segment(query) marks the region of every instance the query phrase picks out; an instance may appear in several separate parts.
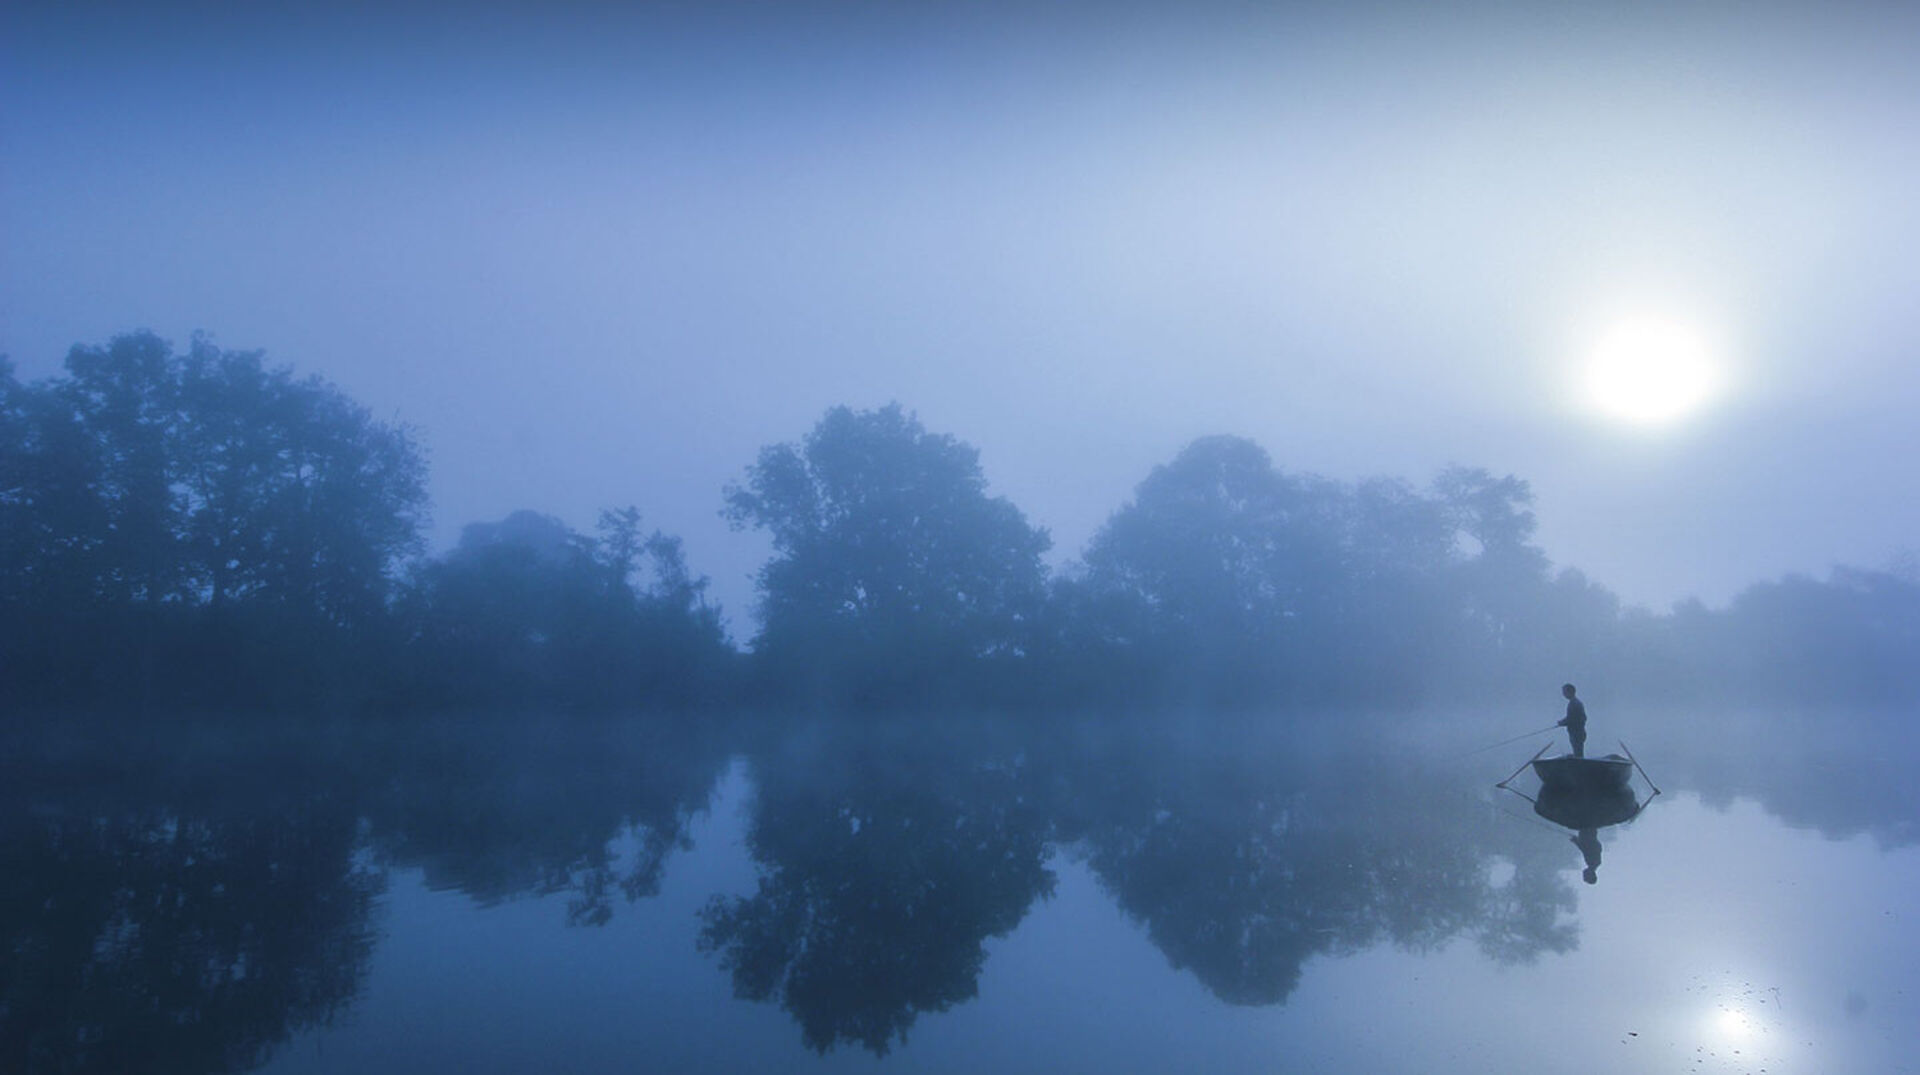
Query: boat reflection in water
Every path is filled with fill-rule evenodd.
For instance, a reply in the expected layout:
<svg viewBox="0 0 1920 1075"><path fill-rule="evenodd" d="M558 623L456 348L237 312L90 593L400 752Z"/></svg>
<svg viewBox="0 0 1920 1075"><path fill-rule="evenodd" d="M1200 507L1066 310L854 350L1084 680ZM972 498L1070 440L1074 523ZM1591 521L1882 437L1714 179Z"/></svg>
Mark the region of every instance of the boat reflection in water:
<svg viewBox="0 0 1920 1075"><path fill-rule="evenodd" d="M1531 801L1535 814L1576 833L1570 840L1581 850L1585 863L1582 879L1589 884L1595 883L1603 855L1598 830L1632 820L1661 792L1647 780L1651 793L1641 801L1631 779L1639 765L1629 755L1610 754L1596 759L1566 755L1553 758L1536 757L1528 763L1541 782L1536 796L1527 796L1504 780L1497 786Z"/></svg>

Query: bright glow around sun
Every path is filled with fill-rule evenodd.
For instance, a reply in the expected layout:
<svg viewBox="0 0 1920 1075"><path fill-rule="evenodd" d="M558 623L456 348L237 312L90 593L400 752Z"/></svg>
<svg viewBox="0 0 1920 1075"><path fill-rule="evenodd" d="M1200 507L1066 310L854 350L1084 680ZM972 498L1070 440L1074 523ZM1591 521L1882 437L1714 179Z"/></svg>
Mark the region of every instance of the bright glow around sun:
<svg viewBox="0 0 1920 1075"><path fill-rule="evenodd" d="M1714 1015L1711 1022L1712 1028L1720 1037L1730 1042L1738 1042L1753 1036L1759 1028L1759 1023L1752 1015L1743 1009L1734 1007L1722 1007Z"/></svg>
<svg viewBox="0 0 1920 1075"><path fill-rule="evenodd" d="M1585 392L1591 405L1609 418L1640 425L1666 425L1694 413L1717 394L1721 386L1721 373L1710 343L1704 333L1682 321L1663 317L1643 316L1621 320L1602 334L1592 350L1586 370Z"/></svg>

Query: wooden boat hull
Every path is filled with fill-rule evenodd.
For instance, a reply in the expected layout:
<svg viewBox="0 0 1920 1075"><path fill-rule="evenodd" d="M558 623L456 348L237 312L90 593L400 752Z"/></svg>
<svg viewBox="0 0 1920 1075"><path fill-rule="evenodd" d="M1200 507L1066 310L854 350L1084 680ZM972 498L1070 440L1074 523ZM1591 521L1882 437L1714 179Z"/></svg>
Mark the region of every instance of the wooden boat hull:
<svg viewBox="0 0 1920 1075"><path fill-rule="evenodd" d="M1631 760L1618 755L1610 754L1599 758L1579 758L1569 755L1534 760L1531 764L1542 785L1542 793L1580 794L1593 795L1629 790L1633 767Z"/></svg>

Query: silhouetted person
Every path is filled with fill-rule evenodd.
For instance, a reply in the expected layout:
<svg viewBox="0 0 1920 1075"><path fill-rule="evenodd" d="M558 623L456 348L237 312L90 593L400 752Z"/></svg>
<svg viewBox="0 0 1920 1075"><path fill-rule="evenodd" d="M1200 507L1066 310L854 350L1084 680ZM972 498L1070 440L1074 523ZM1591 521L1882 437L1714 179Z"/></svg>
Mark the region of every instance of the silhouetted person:
<svg viewBox="0 0 1920 1075"><path fill-rule="evenodd" d="M1586 732L1587 715L1583 704L1576 696L1576 688L1572 683L1563 684L1562 692L1568 703L1565 717L1556 726L1567 726L1573 755L1577 757L1584 757L1584 745L1587 737Z"/></svg>
<svg viewBox="0 0 1920 1075"><path fill-rule="evenodd" d="M1597 870L1601 863L1602 848L1595 828L1580 828L1571 840L1582 852L1586 865L1582 875L1584 881L1589 884L1597 883Z"/></svg>

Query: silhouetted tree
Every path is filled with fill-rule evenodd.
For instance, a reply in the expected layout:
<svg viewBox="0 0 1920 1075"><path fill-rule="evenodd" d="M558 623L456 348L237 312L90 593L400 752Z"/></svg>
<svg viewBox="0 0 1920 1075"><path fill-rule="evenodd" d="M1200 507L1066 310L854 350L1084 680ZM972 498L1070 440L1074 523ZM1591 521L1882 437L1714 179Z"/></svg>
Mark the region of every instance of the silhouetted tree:
<svg viewBox="0 0 1920 1075"><path fill-rule="evenodd" d="M603 513L600 540L574 533L558 520L530 511L517 511L497 523L471 524L447 557L419 565L401 611L411 640L399 690L416 702L518 706L548 702L605 707L691 703L709 695L729 658L716 611L704 601L705 580L690 576L678 540L659 533L641 535L636 509Z"/></svg>
<svg viewBox="0 0 1920 1075"><path fill-rule="evenodd" d="M138 600L155 602L177 595L186 582L180 551L182 506L172 484L177 472L171 464L179 454L180 383L178 362L165 342L147 332L114 338L105 348L76 346L66 358L67 379L51 387L88 441L93 491L99 503L95 529L83 538L91 548L89 568L97 592L108 601L123 606Z"/></svg>
<svg viewBox="0 0 1920 1075"><path fill-rule="evenodd" d="M1066 618L1060 628L1084 659L1104 647L1110 668L1156 669L1163 690L1185 699L1231 704L1332 698L1403 699L1419 693L1424 659L1447 620L1447 579L1453 539L1446 508L1397 482L1374 480L1353 486L1281 472L1259 446L1240 437L1200 438L1148 476L1094 538L1085 557L1085 570L1055 594L1087 611Z"/></svg>
<svg viewBox="0 0 1920 1075"><path fill-rule="evenodd" d="M416 547L425 497L423 462L406 430L380 423L323 381L263 369L258 355L222 352L201 338L184 359L149 332L70 351L64 377L22 387L8 368L0 383L8 457L0 477L0 543L9 553L0 592L10 603L3 689L61 699L126 698L208 702L267 697L315 697L316 678L338 678L351 657L352 635L382 618L393 566Z"/></svg>
<svg viewBox="0 0 1920 1075"><path fill-rule="evenodd" d="M342 625L365 623L385 610L391 566L417 550L425 503L425 463L407 430L374 421L367 411L318 378L295 379L289 369L266 369L258 352L224 352L197 338L179 371L176 460L172 469L186 515L183 537L195 588L215 607L231 601L269 602Z"/></svg>
<svg viewBox="0 0 1920 1075"><path fill-rule="evenodd" d="M1149 660L1173 665L1181 693L1212 701L1242 701L1269 696L1289 679L1285 665L1306 635L1326 620L1330 586L1336 585L1337 543L1332 492L1324 483L1282 475L1260 447L1243 438L1219 436L1196 440L1169 463L1155 469L1093 539L1086 555L1087 581L1096 591L1117 592L1151 610L1142 620L1151 633L1134 649Z"/></svg>
<svg viewBox="0 0 1920 1075"><path fill-rule="evenodd" d="M776 556L759 573L762 622L755 653L776 682L826 689L859 701L907 699L960 689L963 675L977 678L987 667L1025 654L1043 594L1044 572L1040 558L1050 539L1006 499L988 496L975 449L947 435L931 434L896 404L874 411L830 410L802 443L765 447L742 484L727 487L726 514L736 527L765 528L772 537Z"/></svg>
<svg viewBox="0 0 1920 1075"><path fill-rule="evenodd" d="M724 496L732 525L767 530L775 553L757 576L761 625L748 662L764 699L873 707L964 703L1296 705L1528 693L1567 679L1612 682L1615 697L1733 696L1874 704L1920 697L1906 669L1920 645L1920 584L1909 574L1841 568L1825 581L1796 577L1751 586L1722 611L1684 602L1666 616L1629 609L1578 570L1555 570L1538 544L1528 483L1475 468L1449 467L1424 491L1384 478L1350 484L1281 471L1258 445L1239 437L1203 437L1151 472L1091 541L1080 563L1050 579L1040 559L1050 539L1006 499L989 495L976 450L893 405L870 411L833 407L801 442L768 446ZM184 356L145 331L70 350L62 376L26 385L0 356L0 698L14 704L335 705L364 701L375 683L398 705L693 705L725 695L737 660L677 538L644 531L634 508L605 512L592 538L529 512L470 527L453 553L415 566L396 617L396 569L419 549L425 506L425 464L409 430L377 420L333 386L197 338Z"/></svg>

